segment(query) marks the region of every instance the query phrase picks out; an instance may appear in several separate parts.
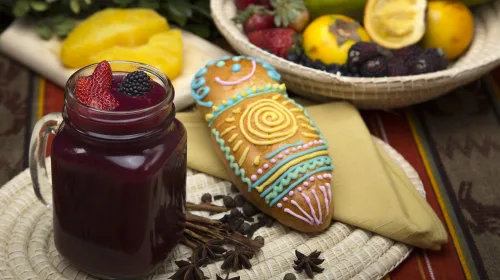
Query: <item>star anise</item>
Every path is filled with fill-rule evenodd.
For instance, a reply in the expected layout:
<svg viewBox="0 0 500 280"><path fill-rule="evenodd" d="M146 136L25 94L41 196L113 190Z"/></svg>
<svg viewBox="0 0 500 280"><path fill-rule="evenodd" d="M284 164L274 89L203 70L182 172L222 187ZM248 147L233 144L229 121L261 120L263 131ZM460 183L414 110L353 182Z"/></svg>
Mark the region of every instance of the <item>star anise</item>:
<svg viewBox="0 0 500 280"><path fill-rule="evenodd" d="M319 273L323 272L323 268L319 267L320 264L324 262L324 259L320 259L319 257L321 253L321 252L316 250L307 256L306 256L302 253L296 250L295 253L297 260L294 261L295 265L293 268L298 272L305 271L306 275L310 278L314 278L314 272Z"/></svg>
<svg viewBox="0 0 500 280"><path fill-rule="evenodd" d="M253 257L254 253L253 251L243 248L237 248L234 250L229 251L224 254L224 261L221 267L221 268L225 270L228 269L238 270L243 268L248 269L252 267L252 266L249 260Z"/></svg>
<svg viewBox="0 0 500 280"><path fill-rule="evenodd" d="M204 259L198 259L196 255L192 253L190 261L185 260L175 261L175 263L178 267L177 272L168 279L176 280L200 280L209 279L204 274L200 267L204 263Z"/></svg>
<svg viewBox="0 0 500 280"><path fill-rule="evenodd" d="M226 252L226 249L222 246L223 242L222 240L211 240L209 241L199 245L195 250L194 254L196 255L197 259L207 261L215 258L220 256Z"/></svg>
<svg viewBox="0 0 500 280"><path fill-rule="evenodd" d="M228 273L225 278L223 278L217 274L216 275L216 280L240 280L240 276L236 276L236 277L229 278L229 273Z"/></svg>

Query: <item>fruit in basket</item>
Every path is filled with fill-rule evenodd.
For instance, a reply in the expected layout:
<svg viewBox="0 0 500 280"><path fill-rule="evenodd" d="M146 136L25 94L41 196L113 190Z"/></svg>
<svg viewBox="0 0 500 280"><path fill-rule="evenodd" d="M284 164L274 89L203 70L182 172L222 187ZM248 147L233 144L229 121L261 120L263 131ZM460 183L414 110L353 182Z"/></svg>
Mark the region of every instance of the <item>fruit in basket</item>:
<svg viewBox="0 0 500 280"><path fill-rule="evenodd" d="M321 0L304 0L306 6L314 19L320 16L331 14L340 14L347 15L356 14L364 9L367 0L327 0L329 1Z"/></svg>
<svg viewBox="0 0 500 280"><path fill-rule="evenodd" d="M410 70L409 68L402 58L396 57L392 57L388 58L387 63L387 75L388 77L399 76L406 76L410 74Z"/></svg>
<svg viewBox="0 0 500 280"><path fill-rule="evenodd" d="M88 59L90 63L94 63L104 60L129 60L144 63L156 67L172 79L180 75L183 66L182 53L183 49L182 36L180 30L176 29L171 30L159 33L152 36L147 43L136 47L118 46L111 47L91 55Z"/></svg>
<svg viewBox="0 0 500 280"><path fill-rule="evenodd" d="M369 60L362 65L359 71L361 76L364 77L382 77L387 76L388 70L388 62L386 57L380 56Z"/></svg>
<svg viewBox="0 0 500 280"><path fill-rule="evenodd" d="M249 5L237 16L232 20L243 25L244 32L246 30L245 25L249 25L251 30L255 30L254 26L259 26L259 29L266 29L264 27L270 24L266 15L271 15L274 23L275 27L291 28L298 32L302 32L309 22L309 14L302 0L272 0L268 1L261 1L262 5ZM258 16L253 16L257 14Z"/></svg>
<svg viewBox="0 0 500 280"><path fill-rule="evenodd" d="M351 68L355 67L359 67L369 60L376 57L381 55L379 46L374 43L370 42L359 42L350 47L348 52L347 65Z"/></svg>
<svg viewBox="0 0 500 280"><path fill-rule="evenodd" d="M270 9L272 8L271 0L260 0L260 5L262 5L267 8Z"/></svg>
<svg viewBox="0 0 500 280"><path fill-rule="evenodd" d="M241 13L237 17L233 18L234 23L239 23L243 25L243 30L245 34L250 33L254 31L268 29L276 27L274 21L274 16L267 10L266 10L264 6L250 5Z"/></svg>
<svg viewBox="0 0 500 280"><path fill-rule="evenodd" d="M248 6L253 5L259 5L261 1L262 0L235 0L235 6L240 10L245 10Z"/></svg>
<svg viewBox="0 0 500 280"><path fill-rule="evenodd" d="M150 37L154 34L168 30L169 26L167 20L151 9L114 9L110 8L95 13L77 26L68 36L63 42L61 50L61 58L64 65L68 67L77 68L85 66L91 63L89 59L90 56L104 50L115 46L134 47L147 43Z"/></svg>
<svg viewBox="0 0 500 280"><path fill-rule="evenodd" d="M408 64L410 61L414 59L420 55L424 52L424 49L416 45L412 45L400 49L394 50L392 52L395 57L402 59L404 63Z"/></svg>
<svg viewBox="0 0 500 280"><path fill-rule="evenodd" d="M432 1L428 5L427 29L422 41L422 45L427 48L441 48L444 52L449 60L455 59L464 53L467 49L472 41L474 33L474 21L472 13L465 4L455 1Z"/></svg>
<svg viewBox="0 0 500 280"><path fill-rule="evenodd" d="M360 41L367 42L371 40L368 35L360 24L351 18L341 15L326 15L316 19L307 26L303 34L303 42L302 44L305 54L313 60L319 60L326 64L343 64L347 61L348 51L352 45Z"/></svg>
<svg viewBox="0 0 500 280"><path fill-rule="evenodd" d="M426 14L427 0L394 0L390 1L380 0L368 0L365 7L364 26L373 41L382 46L391 49L396 49L415 44L423 37L426 30L425 21Z"/></svg>
<svg viewBox="0 0 500 280"><path fill-rule="evenodd" d="M418 56L413 59L407 63L409 65L411 74L414 75L429 73L438 71L442 70L446 68L448 64L448 62L443 52L438 49L426 49Z"/></svg>
<svg viewBox="0 0 500 280"><path fill-rule="evenodd" d="M295 45L294 35L297 34L294 29L286 28L271 28L273 29L259 30L248 34L248 38L251 43L263 49L280 57L286 58L290 49Z"/></svg>

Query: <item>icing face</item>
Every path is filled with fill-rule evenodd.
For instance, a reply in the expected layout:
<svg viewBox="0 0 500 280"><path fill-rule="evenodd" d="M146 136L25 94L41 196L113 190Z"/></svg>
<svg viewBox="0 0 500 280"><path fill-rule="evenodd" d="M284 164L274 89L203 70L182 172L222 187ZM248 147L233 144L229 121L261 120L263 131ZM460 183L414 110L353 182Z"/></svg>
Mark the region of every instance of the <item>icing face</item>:
<svg viewBox="0 0 500 280"><path fill-rule="evenodd" d="M239 56L235 57L224 57L217 61L210 62L198 72L192 82L192 93L199 105L213 109L205 117L218 145L234 174L247 186L249 192L257 192L269 207L275 207L293 217L313 226L319 226L330 213L331 193L330 179L333 168L326 141L304 108L288 97L285 86L277 83L281 77L272 66L258 59ZM203 99L210 94L218 92L220 88L234 94L216 104ZM262 147L269 152L265 154L252 152L252 147ZM262 77L262 70L268 75ZM265 94L264 98L257 97ZM211 87L207 86L209 80Z"/></svg>
<svg viewBox="0 0 500 280"><path fill-rule="evenodd" d="M257 71L266 71L268 78L268 83L272 84L280 82L281 77L271 65L263 61L263 60L250 57L238 56L232 57L226 56L218 60L211 61L197 73L191 83L192 95L198 104L201 106L210 108L215 105L213 102L202 100L211 92L217 92L218 87L241 87L241 89L250 88L254 85L253 78ZM227 71L220 72L222 76L217 76L213 77L208 69L213 67ZM213 80L212 87L207 86L207 82Z"/></svg>

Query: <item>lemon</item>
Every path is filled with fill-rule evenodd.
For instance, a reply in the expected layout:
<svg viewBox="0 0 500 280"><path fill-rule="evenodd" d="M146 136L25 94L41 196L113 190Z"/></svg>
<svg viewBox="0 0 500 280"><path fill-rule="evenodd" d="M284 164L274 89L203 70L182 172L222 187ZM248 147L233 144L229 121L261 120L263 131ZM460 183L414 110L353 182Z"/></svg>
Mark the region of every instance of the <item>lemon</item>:
<svg viewBox="0 0 500 280"><path fill-rule="evenodd" d="M364 22L364 26L373 41L382 46L391 49L399 49L417 43L423 36L425 32L425 20L427 0L368 0L365 9Z"/></svg>
<svg viewBox="0 0 500 280"><path fill-rule="evenodd" d="M441 48L444 52L449 60L455 59L464 53L472 41L474 33L474 21L472 13L465 4L457 1L431 1L428 5L427 29L422 41L423 47L430 48Z"/></svg>
<svg viewBox="0 0 500 280"><path fill-rule="evenodd" d="M369 36L360 24L353 19L342 15L325 15L316 19L308 25L303 33L303 48L306 55L313 60L319 60L325 64L344 64L347 60L347 54L351 46L357 42L362 41L366 42L370 40Z"/></svg>

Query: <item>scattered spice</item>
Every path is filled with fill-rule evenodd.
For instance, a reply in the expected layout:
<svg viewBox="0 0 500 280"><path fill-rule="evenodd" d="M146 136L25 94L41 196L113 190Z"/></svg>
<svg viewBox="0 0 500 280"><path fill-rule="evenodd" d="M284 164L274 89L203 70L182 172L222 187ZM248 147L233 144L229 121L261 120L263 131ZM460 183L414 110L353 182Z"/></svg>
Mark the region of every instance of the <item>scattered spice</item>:
<svg viewBox="0 0 500 280"><path fill-rule="evenodd" d="M256 223L252 224L248 232L247 233L247 237L251 238L256 231L262 227L263 227L267 224L268 220L263 217L259 217L258 221Z"/></svg>
<svg viewBox="0 0 500 280"><path fill-rule="evenodd" d="M224 241L220 240L210 240L210 241L202 243L203 244L198 245L194 252L198 260L199 259L204 259L205 261L212 260L223 255L226 251L226 249L222 246Z"/></svg>
<svg viewBox="0 0 500 280"><path fill-rule="evenodd" d="M324 259L320 259L319 257L321 253L321 252L316 250L307 256L306 256L302 253L296 250L295 253L297 260L294 261L295 265L292 267L298 272L304 271L309 278L314 278L314 272L319 273L323 272L323 268L319 267L320 264L324 262Z"/></svg>
<svg viewBox="0 0 500 280"><path fill-rule="evenodd" d="M233 185L232 183L231 187L231 191L234 193L238 193L239 191L239 190L234 183Z"/></svg>
<svg viewBox="0 0 500 280"><path fill-rule="evenodd" d="M242 218L238 218L234 220L229 222L229 228L234 231L239 231L240 227L244 224L244 219Z"/></svg>
<svg viewBox="0 0 500 280"><path fill-rule="evenodd" d="M168 279L177 280L199 280L208 279L200 268L201 265L203 265L204 261L203 259L198 259L195 254L192 254L190 261L185 260L175 261L175 263L178 267L177 272Z"/></svg>
<svg viewBox="0 0 500 280"><path fill-rule="evenodd" d="M287 273L284 277L283 280L296 280L296 278L295 274L291 273Z"/></svg>
<svg viewBox="0 0 500 280"><path fill-rule="evenodd" d="M267 227L271 227L273 225L274 221L274 219L269 216L265 215L267 216L263 216L266 218L264 218L266 222L265 226Z"/></svg>
<svg viewBox="0 0 500 280"><path fill-rule="evenodd" d="M251 225L248 223L244 223L239 227L238 232L239 232L244 235L247 234L250 229Z"/></svg>
<svg viewBox="0 0 500 280"><path fill-rule="evenodd" d="M231 278L229 278L229 272L226 276L226 278L223 278L217 274L216 275L216 280L240 280L240 276L236 276Z"/></svg>
<svg viewBox="0 0 500 280"><path fill-rule="evenodd" d="M246 200L243 195L239 194L235 196L234 200L237 207L243 207L244 203L245 205Z"/></svg>
<svg viewBox="0 0 500 280"><path fill-rule="evenodd" d="M234 200L231 196L226 196L223 198L223 202L225 206L225 207L230 208L235 208L236 206L236 204Z"/></svg>
<svg viewBox="0 0 500 280"><path fill-rule="evenodd" d="M262 236L258 236L254 238L254 241L258 242L262 244L262 247L265 243L265 241L263 237Z"/></svg>
<svg viewBox="0 0 500 280"><path fill-rule="evenodd" d="M219 240L245 248L249 250L257 252L263 245L242 235L238 232L233 231L226 225L219 221L195 215L187 211L186 216L186 226L185 226L183 238L181 242L194 250L200 245L211 240Z"/></svg>
<svg viewBox="0 0 500 280"><path fill-rule="evenodd" d="M189 210L194 211L205 211L215 213L223 213L229 210L226 207L220 206L215 205L207 203L194 204L194 203L187 202L186 204L186 208Z"/></svg>
<svg viewBox="0 0 500 280"><path fill-rule="evenodd" d="M249 217L253 216L259 212L257 208L252 204L250 202L246 202L243 206L243 212L245 215L245 216Z"/></svg>
<svg viewBox="0 0 500 280"><path fill-rule="evenodd" d="M211 203L212 201L212 195L210 193L206 193L202 195L201 200L202 203Z"/></svg>
<svg viewBox="0 0 500 280"><path fill-rule="evenodd" d="M224 195L215 195L214 198L214 200L218 200L223 199Z"/></svg>
<svg viewBox="0 0 500 280"><path fill-rule="evenodd" d="M248 250L244 248L239 247L234 250L228 251L224 254L224 260L222 266L221 264L221 268L225 270L229 269L233 269L235 271L243 268L248 269L252 267L252 266L249 260L253 257L254 253L253 251Z"/></svg>

